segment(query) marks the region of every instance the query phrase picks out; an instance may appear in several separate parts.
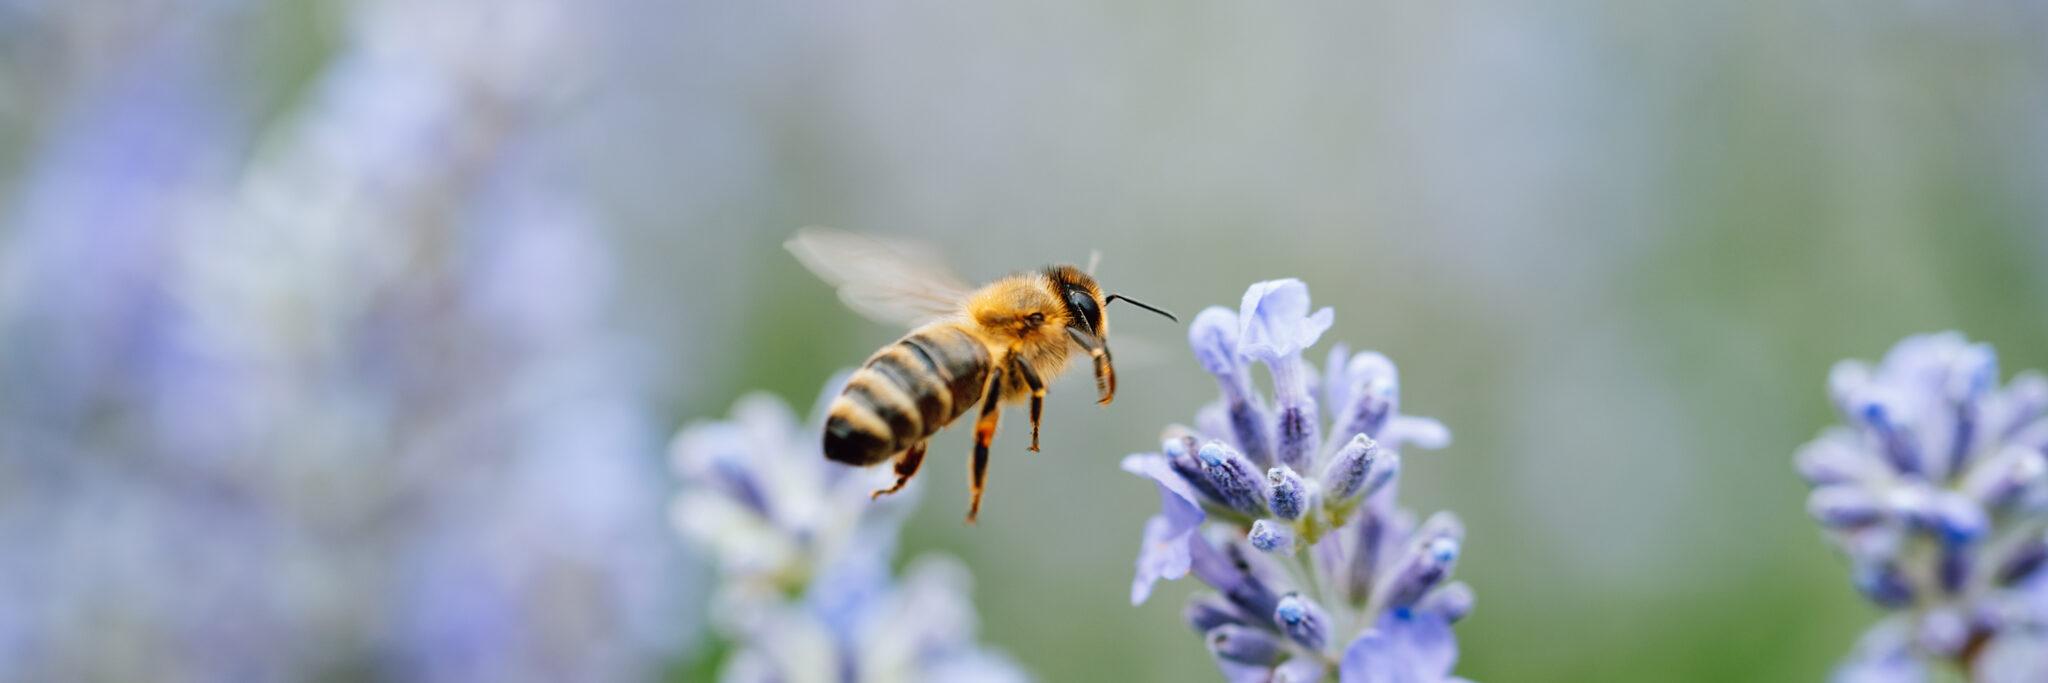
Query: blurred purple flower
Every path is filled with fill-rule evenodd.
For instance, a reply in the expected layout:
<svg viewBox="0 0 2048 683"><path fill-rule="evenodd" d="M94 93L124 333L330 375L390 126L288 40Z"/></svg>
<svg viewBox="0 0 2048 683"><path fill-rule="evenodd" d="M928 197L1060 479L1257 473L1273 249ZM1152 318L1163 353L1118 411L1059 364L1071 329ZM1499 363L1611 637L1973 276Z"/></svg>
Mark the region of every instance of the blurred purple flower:
<svg viewBox="0 0 2048 683"><path fill-rule="evenodd" d="M1449 513L1439 513L1418 526L1394 501L1402 445L1432 448L1448 444L1449 432L1433 420L1400 415L1394 365L1378 354L1334 350L1328 375L1319 378L1300 356L1332 323L1328 307L1312 314L1306 286L1295 279L1252 285L1238 312L1213 307L1199 314L1190 329L1190 343L1203 367L1218 379L1223 397L1197 414L1198 428L1168 427L1160 451L1125 457L1122 469L1153 481L1161 499L1161 512L1146 522L1132 589L1133 605L1147 600L1155 583L1193 573L1221 595L1198 595L1187 611L1188 622L1206 638L1219 668L1230 681L1321 680L1334 671L1341 680L1397 683L1450 681L1457 650L1449 625L1471 611L1471 590L1449 578L1463 543L1463 526ZM1267 410L1249 385L1250 361L1262 362L1273 377L1276 410ZM1327 439L1322 438L1315 384L1325 405L1336 406Z"/></svg>
<svg viewBox="0 0 2048 683"><path fill-rule="evenodd" d="M1842 681L1927 680L1930 671L1954 665L1980 680L2041 680L2048 675L2043 658L2011 655L2036 649L2048 620L2048 607L2035 597L2048 573L2048 433L2048 378L2025 372L2000 388L1994 350L1950 332L1910 337L1898 343L1876 367L1855 360L1838 363L1829 374L1830 394L1846 425L1829 428L1798 452L1795 467L1812 488L1808 510L1850 562L1854 583L1872 602L1899 612L1873 628L1835 677Z"/></svg>
<svg viewBox="0 0 2048 683"><path fill-rule="evenodd" d="M79 91L23 174L22 201L8 208L0 328L35 331L0 340L0 432L0 615L0 680L272 680L361 676L429 680L588 680L650 677L674 658L686 634L680 597L689 575L660 522L657 445L624 348L605 313L611 253L577 195L535 172L548 141L529 128L579 67L563 43L589 34L597 14L546 1L352 4L343 41L272 130L235 131L206 49L240 18L184 12Z"/></svg>
<svg viewBox="0 0 2048 683"><path fill-rule="evenodd" d="M778 399L752 394L738 401L729 420L693 423L677 434L670 453L683 487L671 504L671 521L684 538L718 564L718 624L738 647L723 667L723 681L928 680L1008 682L1029 679L1014 663L975 642L976 617L969 598L971 578L955 559L939 556L919 557L897 581L887 574L898 528L922 489L915 482L897 495L871 500L871 492L894 480L887 470L849 468L822 457L823 410L802 425ZM819 406L843 385L843 375L828 383Z"/></svg>

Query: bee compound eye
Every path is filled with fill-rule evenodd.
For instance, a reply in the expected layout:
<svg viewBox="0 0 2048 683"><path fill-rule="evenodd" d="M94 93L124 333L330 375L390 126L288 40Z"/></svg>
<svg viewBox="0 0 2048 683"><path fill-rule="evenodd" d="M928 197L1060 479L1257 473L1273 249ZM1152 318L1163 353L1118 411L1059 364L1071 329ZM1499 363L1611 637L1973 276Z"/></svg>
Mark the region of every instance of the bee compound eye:
<svg viewBox="0 0 2048 683"><path fill-rule="evenodd" d="M1082 322L1084 329L1093 332L1100 328L1101 313L1093 297L1085 291L1078 288L1068 288L1064 295L1070 312Z"/></svg>

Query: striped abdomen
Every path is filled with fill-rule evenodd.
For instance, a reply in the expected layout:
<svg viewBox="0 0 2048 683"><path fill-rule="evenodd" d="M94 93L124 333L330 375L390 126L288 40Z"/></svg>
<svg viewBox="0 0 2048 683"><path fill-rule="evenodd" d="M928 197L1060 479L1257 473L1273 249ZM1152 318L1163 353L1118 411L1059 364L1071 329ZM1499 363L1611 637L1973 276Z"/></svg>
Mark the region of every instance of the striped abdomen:
<svg viewBox="0 0 2048 683"><path fill-rule="evenodd" d="M825 456L831 460L863 466L882 462L931 436L972 407L980 400L992 361L985 347L968 333L950 324L940 323L921 328L875 354L850 377L842 394L830 406L824 439Z"/></svg>

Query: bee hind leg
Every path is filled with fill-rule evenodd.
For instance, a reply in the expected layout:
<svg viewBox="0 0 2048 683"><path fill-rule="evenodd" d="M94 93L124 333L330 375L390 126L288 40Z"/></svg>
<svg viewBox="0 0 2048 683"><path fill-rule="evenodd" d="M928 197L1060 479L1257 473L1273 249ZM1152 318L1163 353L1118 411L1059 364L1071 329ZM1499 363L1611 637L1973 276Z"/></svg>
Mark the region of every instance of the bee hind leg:
<svg viewBox="0 0 2048 683"><path fill-rule="evenodd" d="M897 477L893 485L887 488L874 491L871 495L871 500L898 492L914 477L921 464L926 452L927 442L921 441L908 449L896 458L894 470Z"/></svg>
<svg viewBox="0 0 2048 683"><path fill-rule="evenodd" d="M976 521L984 488L989 457L989 450L1000 416L999 408L1004 369L999 365L992 371L982 407L975 428L975 436L970 485L970 507L965 520L971 524Z"/></svg>
<svg viewBox="0 0 2048 683"><path fill-rule="evenodd" d="M1040 420L1046 392L1046 385L1034 370L1020 357L1013 356L1014 360L1012 367L1023 380L1031 392L1029 415L1031 430L1031 442L1029 450L1033 452L1039 452L1039 440Z"/></svg>

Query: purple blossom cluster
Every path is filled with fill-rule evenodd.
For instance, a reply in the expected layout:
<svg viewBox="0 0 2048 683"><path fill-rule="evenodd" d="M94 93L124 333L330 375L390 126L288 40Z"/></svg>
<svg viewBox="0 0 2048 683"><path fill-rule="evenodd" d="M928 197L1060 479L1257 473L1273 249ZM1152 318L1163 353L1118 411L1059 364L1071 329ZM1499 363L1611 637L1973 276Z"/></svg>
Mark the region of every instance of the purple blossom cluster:
<svg viewBox="0 0 2048 683"><path fill-rule="evenodd" d="M0 680L614 680L652 677L674 659L690 634L679 614L687 573L660 520L659 441L618 330L606 317L612 265L599 220L574 189L536 172L551 145L528 121L544 120L583 65L565 42L590 38L595 13L553 0L376 2L339 7L336 45L320 48L292 102L246 130L222 79L245 66L220 62L243 4L126 13L48 2L0 12L50 37L104 31L124 37L75 70L59 101L36 104L57 111L0 208L0 386L0 624Z"/></svg>
<svg viewBox="0 0 2048 683"><path fill-rule="evenodd" d="M1381 354L1335 347L1320 375L1301 356L1332 325L1332 309L1311 310L1307 286L1294 279L1257 282L1247 291L1237 312L1214 306L1198 314L1188 333L1196 358L1221 386L1222 398L1198 411L1195 427L1169 426L1159 452L1129 455L1122 468L1156 483L1162 510L1145 524L1131 595L1133 605L1147 601L1156 581L1193 574L1216 593L1197 594L1186 608L1186 620L1203 637L1220 670L1232 681L1317 681L1334 673L1344 683L1451 681L1458 648L1451 626L1471 610L1471 589L1449 577L1461 553L1464 530L1457 517L1444 511L1420 520L1395 504L1403 447L1439 448L1448 444L1449 433L1438 421L1400 413L1398 376L1394 364ZM1255 391L1251 368L1253 362L1266 366L1274 390L1270 402Z"/></svg>
<svg viewBox="0 0 2048 683"><path fill-rule="evenodd" d="M1845 424L1831 427L1797 453L1796 468L1812 488L1807 508L1849 562L1856 587L1872 602L1892 612L1863 637L1852 656L1837 670L1836 681L1931 681L1943 671L1956 671L1976 681L2048 681L2048 539L2048 378L2028 371L2001 386L1994 349L1952 332L1910 337L1900 342L1875 366L1854 359L1837 363L1829 378L1830 395Z"/></svg>
<svg viewBox="0 0 2048 683"><path fill-rule="evenodd" d="M838 394L844 377L828 384L813 418L801 424L779 400L760 394L741 399L727 420L694 423L681 431L672 445L672 462L684 485L671 504L671 521L684 538L716 564L715 626L735 647L720 671L725 683L765 683L773 681L959 681L967 683L1012 683L1030 679L1006 657L976 643L976 613L969 598L971 578L963 565L950 556L928 555L913 559L899 578L889 573L899 527L920 494L916 481L897 495L871 500L872 492L894 481L888 470L850 468L822 457L823 403Z"/></svg>

